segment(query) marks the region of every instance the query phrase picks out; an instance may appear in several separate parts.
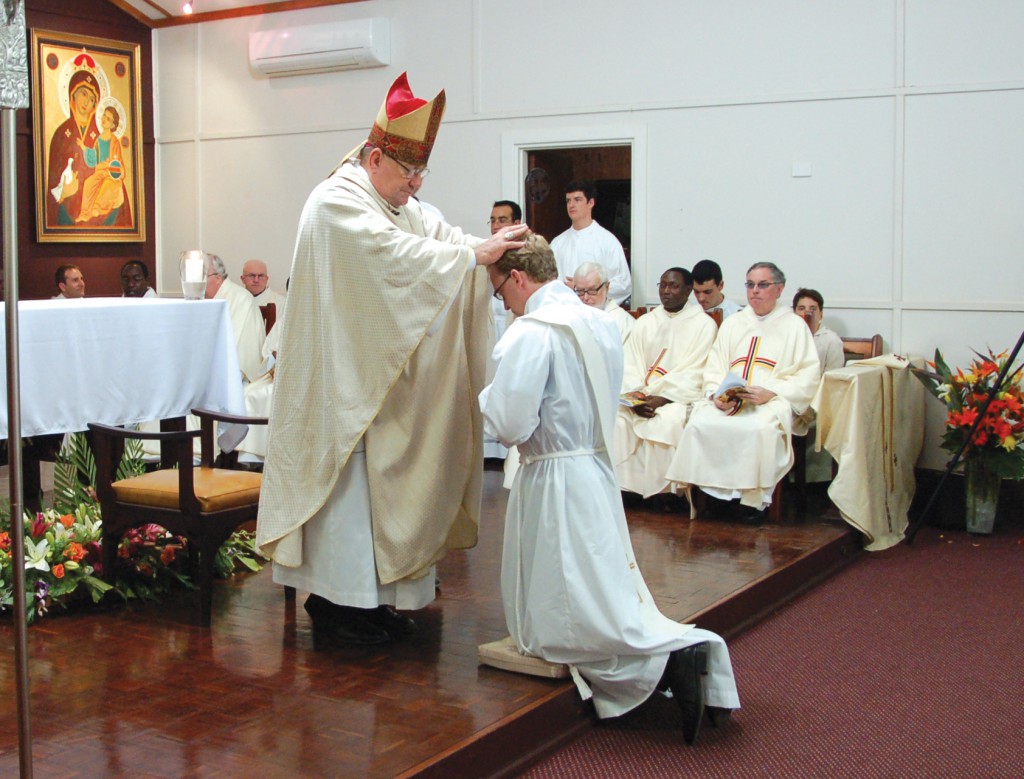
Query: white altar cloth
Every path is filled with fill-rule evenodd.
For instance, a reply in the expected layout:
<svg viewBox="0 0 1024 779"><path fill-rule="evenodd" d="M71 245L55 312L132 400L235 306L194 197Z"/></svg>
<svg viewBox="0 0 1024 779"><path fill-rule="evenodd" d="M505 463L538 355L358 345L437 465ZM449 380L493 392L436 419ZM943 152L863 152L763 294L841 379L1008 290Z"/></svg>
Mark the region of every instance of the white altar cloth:
<svg viewBox="0 0 1024 779"><path fill-rule="evenodd" d="M90 421L115 425L182 416L195 406L227 413L246 413L233 330L224 300L190 301L167 299L88 298L72 300L21 301L19 311L22 436L82 431ZM0 382L0 439L8 436L5 306L0 302L0 352L4 361L4 381Z"/></svg>

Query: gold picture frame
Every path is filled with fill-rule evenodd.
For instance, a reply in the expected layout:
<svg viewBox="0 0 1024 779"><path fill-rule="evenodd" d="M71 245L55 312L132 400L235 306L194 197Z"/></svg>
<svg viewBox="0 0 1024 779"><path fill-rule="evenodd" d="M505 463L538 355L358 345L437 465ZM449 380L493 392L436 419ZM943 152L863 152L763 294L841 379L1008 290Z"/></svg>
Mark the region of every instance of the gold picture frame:
<svg viewBox="0 0 1024 779"><path fill-rule="evenodd" d="M36 192L36 233L38 242L145 242L144 178L141 131L140 45L46 30L33 30L31 46L31 84Z"/></svg>

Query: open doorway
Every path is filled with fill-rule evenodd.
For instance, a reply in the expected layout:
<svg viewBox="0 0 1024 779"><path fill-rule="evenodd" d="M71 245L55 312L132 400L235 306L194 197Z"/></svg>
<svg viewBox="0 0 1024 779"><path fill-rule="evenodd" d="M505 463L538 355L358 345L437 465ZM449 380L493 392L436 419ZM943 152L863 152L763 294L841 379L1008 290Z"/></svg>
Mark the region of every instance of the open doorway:
<svg viewBox="0 0 1024 779"><path fill-rule="evenodd" d="M535 149L527 150L527 174L522 186L525 219L532 229L551 240L570 227L571 223L566 210L564 193L566 185L577 179L588 179L594 183L597 191L592 218L613 233L623 246L627 262L631 266L632 148L628 145L612 145Z"/></svg>
<svg viewBox="0 0 1024 779"><path fill-rule="evenodd" d="M593 217L615 234L623 245L633 279L632 307L647 305L647 224L646 220L647 172L647 127L641 124L599 125L590 126L554 127L506 130L502 134L502 193L524 205L524 216L530 226L548 238L553 238L570 226L565 204L564 187L573 178L589 178L597 182L598 192ZM537 169L532 184L533 197L527 196L527 183L531 169Z"/></svg>

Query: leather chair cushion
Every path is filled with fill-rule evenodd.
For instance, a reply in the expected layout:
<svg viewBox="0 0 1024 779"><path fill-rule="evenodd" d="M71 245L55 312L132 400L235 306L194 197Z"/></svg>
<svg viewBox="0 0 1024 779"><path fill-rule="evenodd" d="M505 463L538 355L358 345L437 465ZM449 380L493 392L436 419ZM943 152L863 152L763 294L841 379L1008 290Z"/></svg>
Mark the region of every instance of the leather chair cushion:
<svg viewBox="0 0 1024 779"><path fill-rule="evenodd" d="M259 499L262 475L255 472L205 468L194 468L195 492L203 513L257 504ZM178 507L178 470L168 469L151 472L135 477L114 482L112 486L117 501L130 504L174 509Z"/></svg>

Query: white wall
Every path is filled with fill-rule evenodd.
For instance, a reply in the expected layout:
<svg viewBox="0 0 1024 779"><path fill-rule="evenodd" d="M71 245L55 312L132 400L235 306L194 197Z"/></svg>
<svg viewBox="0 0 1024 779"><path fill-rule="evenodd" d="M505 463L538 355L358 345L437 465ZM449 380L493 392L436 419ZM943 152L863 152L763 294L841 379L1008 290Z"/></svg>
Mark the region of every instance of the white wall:
<svg viewBox="0 0 1024 779"><path fill-rule="evenodd" d="M635 302L652 301L662 268L711 256L726 268L726 291L739 299L744 270L753 261L770 258L787 271L790 291L803 284L823 291L828 322L842 334L880 333L891 350L929 355L939 346L952 364L964 364L973 349L1012 347L1024 324L1024 162L1018 130L1024 126L1024 5L1014 0L841 0L709 3L692 0L553 2L546 0L369 0L343 5L158 30L155 35L157 101L158 271L162 288L175 288L177 252L197 246L220 254L234 272L251 256L269 263L273 286L284 287L298 216L308 192L367 132L390 82L406 69L415 93L429 97L444 86L449 104L422 194L456 224L482 234L493 198L521 195L501 165L508 138L520 133L600 133L603 127L640 126L646 134L641 212L633 215L634 244L647 249L636 261ZM249 31L369 16L387 16L392 26L392 65L386 68L270 80L249 70L247 51ZM947 456L930 445L923 463L941 468ZM941 406L931 408L930 441L937 439ZM810 166L810 177L794 177L794 165Z"/></svg>

